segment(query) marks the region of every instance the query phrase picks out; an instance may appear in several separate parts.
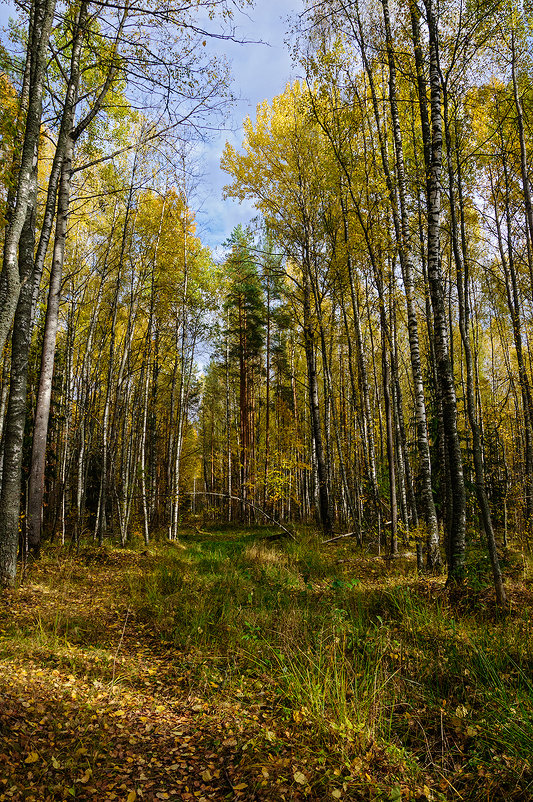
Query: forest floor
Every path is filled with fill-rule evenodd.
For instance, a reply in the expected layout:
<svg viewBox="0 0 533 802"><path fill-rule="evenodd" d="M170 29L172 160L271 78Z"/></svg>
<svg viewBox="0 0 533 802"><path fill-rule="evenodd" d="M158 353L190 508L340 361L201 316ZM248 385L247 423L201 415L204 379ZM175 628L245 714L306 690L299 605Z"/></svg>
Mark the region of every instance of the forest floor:
<svg viewBox="0 0 533 802"><path fill-rule="evenodd" d="M184 531L179 544L155 544L148 550L83 547L77 555L52 545L26 571L18 587L0 598L0 800L188 800L415 800L533 800L533 572L520 551L507 555L511 612L502 618L495 607L481 551L469 563L468 592L451 603L442 578L418 578L412 556L390 561L358 552L352 540L322 547L309 535L299 544L264 540L268 529L207 528Z"/></svg>

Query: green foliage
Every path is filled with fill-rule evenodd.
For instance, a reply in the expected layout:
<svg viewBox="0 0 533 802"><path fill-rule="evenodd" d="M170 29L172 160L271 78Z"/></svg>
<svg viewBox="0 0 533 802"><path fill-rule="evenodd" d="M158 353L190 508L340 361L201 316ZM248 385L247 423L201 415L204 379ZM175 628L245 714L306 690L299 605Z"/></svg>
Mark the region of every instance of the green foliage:
<svg viewBox="0 0 533 802"><path fill-rule="evenodd" d="M248 361L257 359L264 342L264 325L265 315L264 298L257 263L253 253L254 245L251 233L245 230L239 225L234 230L227 244L231 250L225 266L228 282L225 305L228 322L228 333L232 343L230 352L234 358Z"/></svg>

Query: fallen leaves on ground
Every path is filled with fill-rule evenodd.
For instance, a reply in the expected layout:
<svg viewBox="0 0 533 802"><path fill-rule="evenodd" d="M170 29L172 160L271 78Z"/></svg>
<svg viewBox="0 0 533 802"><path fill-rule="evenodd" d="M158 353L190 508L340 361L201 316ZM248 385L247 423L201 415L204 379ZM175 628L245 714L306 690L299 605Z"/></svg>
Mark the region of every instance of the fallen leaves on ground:
<svg viewBox="0 0 533 802"><path fill-rule="evenodd" d="M439 720L423 705L414 713L402 699L390 711L412 755L421 754L418 768L412 768L395 742L389 753L368 734L358 747L351 732L350 748L343 754L339 739L327 743L327 735L311 728L307 708L285 708L274 678L231 656L232 681L225 681L221 655L207 648L187 651L162 640L149 618L131 604L130 587L153 568L155 558L126 551L118 553L90 550L77 557L57 556L32 566L22 586L0 599L0 802L71 800L146 802L158 800L230 800L234 802L302 802L306 800L453 800L478 784L480 771L466 762L467 746L478 737L477 727L461 706L441 710ZM382 658L391 662L391 677L402 671L412 674L411 657L392 642ZM349 576L382 577L382 563L363 558L350 562ZM495 768L492 786L504 790L509 777L516 776L517 763L503 755L500 776ZM442 770L432 775L425 768L429 739L442 746ZM339 588L329 580L314 580L313 593L327 604ZM441 580L421 581L416 592L440 598L444 590ZM459 785L454 787L444 773L444 758L457 762L448 775Z"/></svg>
<svg viewBox="0 0 533 802"><path fill-rule="evenodd" d="M295 800L333 798L361 798L361 787L372 788L363 777L356 796L349 794L347 781L321 757L302 747L303 727L284 722L280 738L273 704L251 679L249 692L227 692L215 682L198 684L198 658L161 645L129 608L119 572L111 559L96 561L69 560L59 568L65 576L46 581L57 567L46 564L35 565L27 581L16 593L7 594L0 603L3 627L0 633L0 801L43 802L55 800L118 800L124 802L165 800ZM126 555L132 565L141 557Z"/></svg>

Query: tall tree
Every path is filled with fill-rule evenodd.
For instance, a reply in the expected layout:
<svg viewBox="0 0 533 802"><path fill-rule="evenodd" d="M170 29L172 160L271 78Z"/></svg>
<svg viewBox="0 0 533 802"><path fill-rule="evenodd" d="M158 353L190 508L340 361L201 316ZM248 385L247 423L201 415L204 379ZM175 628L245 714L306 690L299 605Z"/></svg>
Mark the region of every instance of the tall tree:
<svg viewBox="0 0 533 802"><path fill-rule="evenodd" d="M230 346L229 356L238 362L240 458L240 496L242 500L241 517L249 515L248 501L257 479L257 468L254 457L254 391L258 376L259 359L265 338L265 310L263 289L261 285L257 259L251 234L239 226L234 230L228 243L230 250L226 263L226 269L228 276L228 286L225 303L228 321L228 330Z"/></svg>

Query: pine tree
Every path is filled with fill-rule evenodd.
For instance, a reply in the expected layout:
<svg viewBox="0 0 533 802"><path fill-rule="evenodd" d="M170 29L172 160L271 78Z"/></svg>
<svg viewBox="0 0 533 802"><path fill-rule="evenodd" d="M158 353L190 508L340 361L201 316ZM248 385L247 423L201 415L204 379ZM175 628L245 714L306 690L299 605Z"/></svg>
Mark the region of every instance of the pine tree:
<svg viewBox="0 0 533 802"><path fill-rule="evenodd" d="M265 310L264 295L257 264L254 258L252 237L249 231L237 225L228 243L231 249L226 265L228 280L228 287L225 303L230 344L230 357L234 358L238 364L239 388L239 439L241 518L247 514L245 510L249 488L255 486L255 438L254 434L255 400L254 390L260 366L261 355L265 337Z"/></svg>

